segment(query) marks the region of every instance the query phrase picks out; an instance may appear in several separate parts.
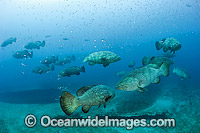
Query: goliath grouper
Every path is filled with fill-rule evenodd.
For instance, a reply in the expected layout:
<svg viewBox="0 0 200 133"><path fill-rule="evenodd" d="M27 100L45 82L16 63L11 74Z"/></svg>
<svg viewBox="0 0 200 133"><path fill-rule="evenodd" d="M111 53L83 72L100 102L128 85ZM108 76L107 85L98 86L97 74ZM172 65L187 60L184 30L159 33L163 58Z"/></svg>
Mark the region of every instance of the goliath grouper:
<svg viewBox="0 0 200 133"><path fill-rule="evenodd" d="M98 51L100 52L95 52L90 54L89 56L85 57L85 60L84 58L83 63L88 62L89 65L99 64L103 64L104 67L108 66L111 62L112 63L116 62L120 60L120 56L119 56L112 52L108 51Z"/></svg>
<svg viewBox="0 0 200 133"><path fill-rule="evenodd" d="M44 47L45 45L45 41L43 40L42 42L40 41L31 42L25 45L24 48L29 49L40 49L40 47Z"/></svg>
<svg viewBox="0 0 200 133"><path fill-rule="evenodd" d="M18 51L13 54L13 57L19 59L25 58L25 59L29 57L32 58L33 54L32 50L30 53L26 50L20 50L22 51Z"/></svg>
<svg viewBox="0 0 200 133"><path fill-rule="evenodd" d="M65 76L70 77L72 75L80 75L80 72L84 72L85 74L85 67L84 66L80 67L74 66L72 67L70 67L65 69L60 72L59 71L58 77L67 77Z"/></svg>
<svg viewBox="0 0 200 133"><path fill-rule="evenodd" d="M11 37L9 38L2 43L1 46L1 47L5 47L9 45L9 44L13 44L11 43L16 42L17 38L15 37Z"/></svg>
<svg viewBox="0 0 200 133"><path fill-rule="evenodd" d="M116 88L120 90L128 91L132 91L136 90L140 92L144 92L146 86L150 85L152 83L159 83L160 81L160 76L168 76L169 74L169 67L167 63L163 63L160 67L158 65L154 64L150 64L136 69L132 71L122 78L117 84Z"/></svg>
<svg viewBox="0 0 200 133"><path fill-rule="evenodd" d="M42 61L41 62L41 63L46 65L49 66L51 64L56 62L57 60L58 62L58 56L48 56L50 57L45 57L47 58Z"/></svg>
<svg viewBox="0 0 200 133"><path fill-rule="evenodd" d="M163 48L163 51L166 52L169 50L171 54L173 52L174 55L176 53L174 52L180 49L181 49L182 46L181 45L179 41L174 38L166 38L161 41L156 41L156 45L155 43L157 50L161 50L159 49Z"/></svg>
<svg viewBox="0 0 200 133"><path fill-rule="evenodd" d="M54 65L49 66L43 65L41 65L36 67L31 71L34 73L40 74L47 73L51 71L54 71Z"/></svg>
<svg viewBox="0 0 200 133"><path fill-rule="evenodd" d="M189 73L185 70L181 68L177 67L176 66L173 70L173 72L176 76L181 78L181 80L186 79L190 79L191 77Z"/></svg>
<svg viewBox="0 0 200 133"><path fill-rule="evenodd" d="M58 58L60 59L56 61L55 64L56 65L62 66L68 63L71 63L71 61L75 61L75 57L73 54L72 56L68 56L63 58Z"/></svg>
<svg viewBox="0 0 200 133"><path fill-rule="evenodd" d="M106 103L110 101L115 95L115 92L109 87L105 85L93 85L91 86L83 87L76 92L77 97L76 97L69 93L65 91L64 90L60 98L60 103L61 107L65 114L70 115L75 111L78 107L83 105L82 110L85 113L87 113L92 106L99 106L103 104L104 106L105 107L106 107Z"/></svg>

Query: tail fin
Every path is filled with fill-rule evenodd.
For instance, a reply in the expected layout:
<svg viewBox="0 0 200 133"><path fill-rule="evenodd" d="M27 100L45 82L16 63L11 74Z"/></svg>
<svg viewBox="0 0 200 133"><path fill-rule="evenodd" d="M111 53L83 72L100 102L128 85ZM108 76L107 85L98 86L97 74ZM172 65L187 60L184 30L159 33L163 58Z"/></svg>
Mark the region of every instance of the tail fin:
<svg viewBox="0 0 200 133"><path fill-rule="evenodd" d="M144 56L142 60L142 64L145 65L149 64L148 63L148 57Z"/></svg>
<svg viewBox="0 0 200 133"><path fill-rule="evenodd" d="M169 65L167 63L163 63L160 68L160 70L163 76L169 76Z"/></svg>
<svg viewBox="0 0 200 133"><path fill-rule="evenodd" d="M72 62L73 61L75 61L75 56L73 54L71 57Z"/></svg>
<svg viewBox="0 0 200 133"><path fill-rule="evenodd" d="M156 41L156 45L155 43L156 47L156 49L159 50L162 48L162 44L160 42Z"/></svg>
<svg viewBox="0 0 200 133"><path fill-rule="evenodd" d="M30 58L34 57L33 56L33 52L32 50L29 54Z"/></svg>
<svg viewBox="0 0 200 133"><path fill-rule="evenodd" d="M86 56L83 61L83 63L87 62L88 60L88 56Z"/></svg>
<svg viewBox="0 0 200 133"><path fill-rule="evenodd" d="M65 91L64 90L60 98L60 104L62 109L65 114L70 115L77 109L80 105L77 104L75 100L76 97L69 93Z"/></svg>
<svg viewBox="0 0 200 133"><path fill-rule="evenodd" d="M51 65L51 69L53 72L55 68L54 65Z"/></svg>
<svg viewBox="0 0 200 133"><path fill-rule="evenodd" d="M42 47L44 47L46 42L45 43L44 39L40 45Z"/></svg>
<svg viewBox="0 0 200 133"><path fill-rule="evenodd" d="M85 68L86 67L82 66L80 71L85 73Z"/></svg>

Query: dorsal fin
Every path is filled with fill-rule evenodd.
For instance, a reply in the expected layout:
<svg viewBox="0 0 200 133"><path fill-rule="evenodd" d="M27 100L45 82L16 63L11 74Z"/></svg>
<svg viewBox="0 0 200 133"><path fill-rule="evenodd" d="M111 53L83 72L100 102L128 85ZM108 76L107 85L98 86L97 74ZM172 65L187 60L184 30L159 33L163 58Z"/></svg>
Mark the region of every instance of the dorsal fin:
<svg viewBox="0 0 200 133"><path fill-rule="evenodd" d="M88 90L97 85L92 85L90 86L84 86L77 91L76 94L77 96L81 96Z"/></svg>

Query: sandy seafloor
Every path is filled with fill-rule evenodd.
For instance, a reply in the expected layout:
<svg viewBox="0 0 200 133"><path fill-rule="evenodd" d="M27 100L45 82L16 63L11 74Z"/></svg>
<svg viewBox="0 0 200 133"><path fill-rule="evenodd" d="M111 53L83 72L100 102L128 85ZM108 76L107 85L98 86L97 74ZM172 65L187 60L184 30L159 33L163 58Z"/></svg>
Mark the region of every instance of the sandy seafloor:
<svg viewBox="0 0 200 133"><path fill-rule="evenodd" d="M139 133L152 132L184 132L188 133L192 132L196 133L200 131L200 96L200 85L190 83L183 81L175 82L168 84L161 83L160 85L153 85L149 87L147 92L141 94L137 92L131 92L123 94L117 96L108 104L106 108L100 107L92 107L88 114L83 114L80 107L70 118L76 117L86 117L89 115L93 116L97 115L120 116L133 116L134 114L141 115L145 115L154 116L157 114L164 114L171 118L176 118L176 128L146 128L138 127L131 130L127 130L126 128L96 127L69 128L63 127L49 127L45 128L38 124L33 128L26 127L24 123L24 119L27 114L34 114L38 118L44 115L48 115L52 118L68 118L62 111L60 107L59 103L43 104L18 104L0 103L0 133L9 132L48 132L99 132L135 132ZM130 99L121 100L124 95L134 96ZM159 87L160 91L156 91Z"/></svg>

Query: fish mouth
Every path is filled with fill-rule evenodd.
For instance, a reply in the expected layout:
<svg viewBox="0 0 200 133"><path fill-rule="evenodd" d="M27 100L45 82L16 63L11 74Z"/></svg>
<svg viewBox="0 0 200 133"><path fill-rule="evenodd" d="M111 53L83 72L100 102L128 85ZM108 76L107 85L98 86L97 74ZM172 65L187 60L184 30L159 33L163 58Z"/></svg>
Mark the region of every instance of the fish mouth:
<svg viewBox="0 0 200 133"><path fill-rule="evenodd" d="M126 87L121 85L117 85L116 88L116 89L121 90L127 90L123 88L128 88Z"/></svg>
<svg viewBox="0 0 200 133"><path fill-rule="evenodd" d="M124 85L118 85L117 84L116 89L124 91L132 91L135 90L130 87L131 86Z"/></svg>
<svg viewBox="0 0 200 133"><path fill-rule="evenodd" d="M182 49L180 48L182 47L180 43L176 48L176 50Z"/></svg>
<svg viewBox="0 0 200 133"><path fill-rule="evenodd" d="M105 99L106 102L110 101L113 97L114 96L110 96Z"/></svg>

